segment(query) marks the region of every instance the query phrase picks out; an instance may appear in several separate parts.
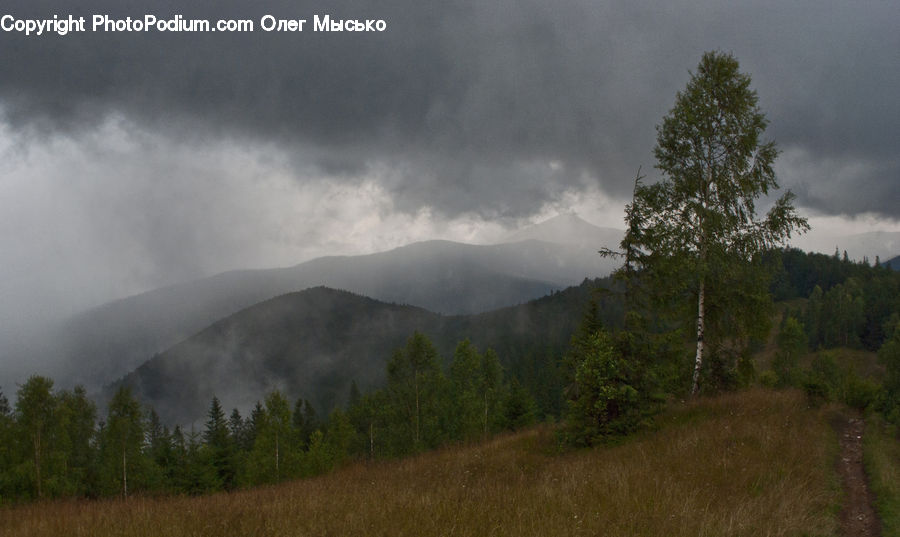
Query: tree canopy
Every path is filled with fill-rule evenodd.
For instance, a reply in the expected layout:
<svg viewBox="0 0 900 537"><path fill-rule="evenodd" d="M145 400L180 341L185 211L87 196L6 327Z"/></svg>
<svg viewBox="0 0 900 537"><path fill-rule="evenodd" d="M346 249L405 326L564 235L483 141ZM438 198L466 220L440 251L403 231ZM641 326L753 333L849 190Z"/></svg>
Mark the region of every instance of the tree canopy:
<svg viewBox="0 0 900 537"><path fill-rule="evenodd" d="M756 201L778 189L773 167L777 152L774 142L761 140L768 121L758 107L757 93L750 88L750 76L739 71L738 61L730 54L707 52L684 90L677 94L675 104L657 128L656 167L662 174L661 181L646 185L637 180L632 203L626 209L628 228L622 246L628 256L627 270L642 269L645 282L669 304L687 296L695 298L697 343L691 391L697 393L706 343L723 341L723 327L739 333L749 329L757 305L769 299L765 281L747 270L762 251L783 243L796 230L808 230L807 221L796 213L792 203L795 196L789 191L776 200L764 218L757 218Z"/></svg>

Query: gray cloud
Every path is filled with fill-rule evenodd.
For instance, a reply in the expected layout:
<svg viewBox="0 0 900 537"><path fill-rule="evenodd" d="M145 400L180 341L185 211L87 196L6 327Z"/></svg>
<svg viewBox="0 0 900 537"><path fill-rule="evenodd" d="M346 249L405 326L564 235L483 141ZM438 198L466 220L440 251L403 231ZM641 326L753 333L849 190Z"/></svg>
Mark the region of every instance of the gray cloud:
<svg viewBox="0 0 900 537"><path fill-rule="evenodd" d="M389 30L376 34L304 33L93 33L34 37L0 31L0 283L4 327L21 320L24 302L45 317L117 296L229 268L291 264L316 254L379 249L452 229L464 237L483 224L495 230L599 191L612 201L627 198L638 165L652 177L654 130L706 49L732 51L750 75L771 123L769 133L784 151L777 165L782 185L795 189L801 204L822 214L872 214L897 220L900 167L900 36L895 28L900 12L897 2L714 2L597 2L593 0L331 1L280 1L206 0L194 2L11 0L0 9L19 18L106 13L118 17L152 14L162 17L259 19L266 12L280 18L306 18L327 13L337 18L385 18Z"/></svg>
<svg viewBox="0 0 900 537"><path fill-rule="evenodd" d="M73 6L52 2L12 2L4 11L23 17L56 13L169 16L179 12L187 18L258 18L266 12L284 18L309 18L318 13L351 18L382 18L389 22L388 32L375 34L275 33L158 34L110 33L32 37L3 33L1 64L0 98L7 122L19 128L67 133L76 137L114 112L152 130L195 141L225 136L274 142L288 149L302 148L321 173L338 179L357 176L373 165L394 167L392 186L405 210L429 204L446 215L471 210L527 216L567 187L581 185L586 170L613 196L625 196L635 168L652 165L653 130L705 49L732 50L752 76L772 125L771 132L783 148L799 148L816 157L872 162L879 174L860 179L872 187L871 206L863 200L859 208L897 217L896 208L883 205L881 184L896 182L900 75L897 65L900 42L892 22L900 19L900 7L892 3L784 3L761 1L730 7L714 2L635 2L607 4L577 0L562 2L424 2L405 0L378 2L265 2L127 3L97 0ZM823 210L846 206L836 201L861 180L832 176L833 195L812 196L799 200ZM559 161L575 172L539 179L522 170L547 161ZM803 186L789 175L784 184Z"/></svg>

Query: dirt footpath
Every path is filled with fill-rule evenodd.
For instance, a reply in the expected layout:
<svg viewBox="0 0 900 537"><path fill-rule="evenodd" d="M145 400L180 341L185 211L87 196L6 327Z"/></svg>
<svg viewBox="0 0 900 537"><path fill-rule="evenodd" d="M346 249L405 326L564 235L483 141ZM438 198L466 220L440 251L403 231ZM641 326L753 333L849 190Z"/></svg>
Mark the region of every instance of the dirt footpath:
<svg viewBox="0 0 900 537"><path fill-rule="evenodd" d="M841 454L838 463L838 468L845 494L844 505L840 516L841 534L846 537L880 537L881 533L880 523L874 510L874 498L870 491L863 466L862 450L862 438L865 427L865 421L858 417L844 417L835 425L840 437Z"/></svg>

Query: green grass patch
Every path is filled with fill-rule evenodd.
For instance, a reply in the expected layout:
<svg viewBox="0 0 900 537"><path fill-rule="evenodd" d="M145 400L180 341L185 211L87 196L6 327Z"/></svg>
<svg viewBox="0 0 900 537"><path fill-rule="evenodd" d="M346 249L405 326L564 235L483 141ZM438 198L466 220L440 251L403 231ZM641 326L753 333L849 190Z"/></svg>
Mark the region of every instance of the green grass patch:
<svg viewBox="0 0 900 537"><path fill-rule="evenodd" d="M887 425L877 414L868 418L864 441L864 462L871 489L876 499L876 509L882 522L882 537L900 537L900 442L896 426Z"/></svg>

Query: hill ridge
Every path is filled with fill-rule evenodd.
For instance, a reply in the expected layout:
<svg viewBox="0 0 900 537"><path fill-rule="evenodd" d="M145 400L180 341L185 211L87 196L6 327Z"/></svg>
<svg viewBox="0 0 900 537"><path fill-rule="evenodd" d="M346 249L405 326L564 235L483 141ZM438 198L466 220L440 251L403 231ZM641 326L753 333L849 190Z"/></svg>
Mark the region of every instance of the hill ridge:
<svg viewBox="0 0 900 537"><path fill-rule="evenodd" d="M319 410L326 412L345 399L354 380L361 389L377 386L384 380L386 359L416 330L431 338L443 357L450 356L457 342L468 337L479 348L494 347L507 367L519 371L533 371L532 377L519 379L539 393L555 394L555 364L547 361L545 350L565 348L597 281L585 280L581 285L521 304L473 315L443 315L415 306L385 302L367 296L323 286L282 294L221 318L146 361L104 390L108 398L120 382L131 386L138 398L154 407L165 421L185 424L202 417L213 394L227 407L249 408L269 390L280 389L293 398L301 396L312 401ZM559 404L549 400L544 406Z"/></svg>
<svg viewBox="0 0 900 537"><path fill-rule="evenodd" d="M477 313L523 302L578 283L585 277L605 276L613 267L590 249L538 241L517 244L477 245L436 240L415 243L384 252L355 256L332 256L314 259L294 266L274 269L235 270L138 294L95 307L71 318L42 342L42 355L62 357L62 364L53 375L72 384L81 383L92 389L108 383L216 320L274 296L319 285L348 290L385 301L418 306L442 314Z"/></svg>

